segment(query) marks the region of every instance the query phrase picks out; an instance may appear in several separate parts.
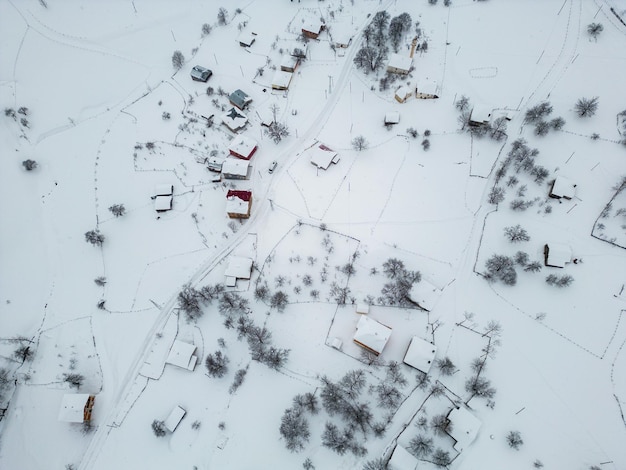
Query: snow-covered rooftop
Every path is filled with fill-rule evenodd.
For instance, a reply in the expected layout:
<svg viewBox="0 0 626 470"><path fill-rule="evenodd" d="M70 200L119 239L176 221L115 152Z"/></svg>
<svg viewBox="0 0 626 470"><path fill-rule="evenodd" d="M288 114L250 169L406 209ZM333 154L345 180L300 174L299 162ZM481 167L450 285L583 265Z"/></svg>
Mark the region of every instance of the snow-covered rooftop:
<svg viewBox="0 0 626 470"><path fill-rule="evenodd" d="M85 409L91 395L89 394L65 394L62 399L62 400L58 415L58 420L60 421L76 423L81 423L84 421L85 413Z"/></svg>
<svg viewBox="0 0 626 470"><path fill-rule="evenodd" d="M238 158L226 158L222 164L222 174L226 176L235 176L244 177L248 174L249 163L247 160L243 160Z"/></svg>
<svg viewBox="0 0 626 470"><path fill-rule="evenodd" d="M433 309L437 301L441 295L442 291L427 280L422 278L420 282L414 283L409 292L409 298L423 309L429 311Z"/></svg>
<svg viewBox="0 0 626 470"><path fill-rule="evenodd" d="M331 163L336 163L338 160L338 154L331 149L322 144L319 144L307 150L307 152L310 156L311 163L319 168L327 170Z"/></svg>
<svg viewBox="0 0 626 470"><path fill-rule="evenodd" d="M398 71L407 72L410 70L412 63L412 58L407 55L403 55L395 53L390 56L388 61L387 68L388 70L392 69L392 71Z"/></svg>
<svg viewBox="0 0 626 470"><path fill-rule="evenodd" d="M572 250L571 246L563 243L557 242L550 242L545 245L546 252L546 265L554 267L563 267L572 260Z"/></svg>
<svg viewBox="0 0 626 470"><path fill-rule="evenodd" d="M399 123L400 119L400 113L397 111L390 111L385 114L385 124L395 124Z"/></svg>
<svg viewBox="0 0 626 470"><path fill-rule="evenodd" d="M155 196L163 196L172 195L173 193L173 185L171 184L159 184L155 186L154 193Z"/></svg>
<svg viewBox="0 0 626 470"><path fill-rule="evenodd" d="M179 406L176 406L170 413L164 422L166 429L170 431L170 432L174 432L186 414L186 410Z"/></svg>
<svg viewBox="0 0 626 470"><path fill-rule="evenodd" d="M390 460L387 465L387 470L415 470L418 464L418 460L401 445L397 445L394 450Z"/></svg>
<svg viewBox="0 0 626 470"><path fill-rule="evenodd" d="M392 329L365 315L361 315L357 324L357 330L353 338L356 343L376 354L380 354L384 348L391 335Z"/></svg>
<svg viewBox="0 0 626 470"><path fill-rule="evenodd" d="M246 115L242 112L234 107L221 116L221 120L231 131L236 132L241 129L245 126L248 120Z"/></svg>
<svg viewBox="0 0 626 470"><path fill-rule="evenodd" d="M230 256L227 267L225 271L225 276L233 277L239 279L250 279L253 264L253 260L249 258L245 257L237 256Z"/></svg>
<svg viewBox="0 0 626 470"><path fill-rule="evenodd" d="M287 71L281 70L276 70L276 71L272 80L272 88L277 89L288 89L292 79L293 75L292 73Z"/></svg>
<svg viewBox="0 0 626 470"><path fill-rule="evenodd" d="M242 134L235 137L229 145L228 149L231 155L248 160L252 157L257 147L258 143L253 139L247 136Z"/></svg>
<svg viewBox="0 0 626 470"><path fill-rule="evenodd" d="M479 123L486 123L490 122L492 112L493 108L485 104L478 104L473 107L471 112L470 119L472 122Z"/></svg>
<svg viewBox="0 0 626 470"><path fill-rule="evenodd" d="M469 446L475 439L481 427L481 421L472 414L469 410L464 407L460 407L456 408L453 408L448 415L451 424L448 433L456 442L454 448L457 452L461 452Z"/></svg>
<svg viewBox="0 0 626 470"><path fill-rule="evenodd" d="M575 194L576 186L572 181L567 178L563 176L557 175L550 191L550 196L557 198L563 198L570 199L574 198Z"/></svg>
<svg viewBox="0 0 626 470"><path fill-rule="evenodd" d="M196 365L198 358L194 354L197 349L195 345L185 342L179 340L175 340L171 347L170 352L166 360L166 363L170 364L189 370L193 371Z"/></svg>
<svg viewBox="0 0 626 470"><path fill-rule="evenodd" d="M416 336L413 336L403 360L404 363L413 367L427 374L428 374L434 360L436 354L437 348L435 345L423 339Z"/></svg>
<svg viewBox="0 0 626 470"><path fill-rule="evenodd" d="M167 196L160 195L155 198L154 204L155 210L159 212L171 210L172 208L173 197L171 195Z"/></svg>

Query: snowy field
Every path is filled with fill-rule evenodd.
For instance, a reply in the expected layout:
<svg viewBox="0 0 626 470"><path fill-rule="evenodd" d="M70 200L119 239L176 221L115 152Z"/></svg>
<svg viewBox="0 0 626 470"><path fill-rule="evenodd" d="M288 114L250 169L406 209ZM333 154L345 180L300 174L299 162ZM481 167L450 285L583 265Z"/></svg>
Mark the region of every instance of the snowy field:
<svg viewBox="0 0 626 470"><path fill-rule="evenodd" d="M322 0L175 1L0 0L1 187L0 272L0 468L5 469L384 469L521 469L622 470L626 468L626 125L626 0ZM231 179L207 168L209 159L225 160L236 133L221 122L232 109L248 117L240 133L258 144L245 179ZM356 65L364 47L395 49L388 21L408 17L408 25L397 34L397 53L413 62L408 74L386 73L387 57L374 72ZM96 396L88 425L58 420L62 399L76 393ZM391 335L378 356L353 341L366 317ZM426 340L437 350L426 372L402 363L413 336ZM249 218L229 218L231 190L252 191ZM304 55L284 91L277 85L276 74L296 47ZM181 343L193 344L198 364L190 370L171 364ZM173 186L171 210L155 212L158 185ZM479 423L463 436L467 423L445 418L454 409L465 410ZM241 88L252 100L244 110L234 109L228 95ZM179 424L157 435L176 405L187 411ZM195 64L213 70L206 84L190 78ZM545 133L527 116L544 103ZM590 116L580 116L577 100L598 98ZM252 260L250 272L231 276L235 259ZM226 356L226 367L214 376L204 361ZM268 131L268 121L286 126L288 133L275 141ZM310 164L313 155L337 155L326 169ZM438 99L417 99L423 83L434 85ZM303 38L303 28L324 24L317 38ZM385 125L385 114L399 111L400 123ZM375 25L384 10L389 14L379 37ZM404 103L395 96L401 86L413 91ZM104 237L92 245L85 237L91 231ZM311 399L309 408L293 403L297 396ZM491 113L486 121L475 121L481 108ZM184 56L177 69L172 60L175 50ZM596 36L588 32L591 23L603 25ZM571 193L556 197L560 183ZM414 456L401 461L402 447ZM495 137L497 122L507 128ZM122 204L122 216L109 209Z"/></svg>

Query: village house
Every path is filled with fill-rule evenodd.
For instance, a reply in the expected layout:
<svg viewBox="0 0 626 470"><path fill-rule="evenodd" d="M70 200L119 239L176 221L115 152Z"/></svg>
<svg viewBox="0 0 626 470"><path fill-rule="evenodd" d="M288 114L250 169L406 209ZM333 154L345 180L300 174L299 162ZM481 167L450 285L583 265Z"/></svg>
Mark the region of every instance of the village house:
<svg viewBox="0 0 626 470"><path fill-rule="evenodd" d="M289 88L293 75L292 73L284 71L282 70L277 70L274 74L271 87L275 90L286 90Z"/></svg>
<svg viewBox="0 0 626 470"><path fill-rule="evenodd" d="M250 166L248 160L242 160L238 158L226 158L222 164L222 174L225 179L248 179L249 168Z"/></svg>
<svg viewBox="0 0 626 470"><path fill-rule="evenodd" d="M300 59L297 57L290 55L285 55L281 61L280 67L281 71L287 72L294 73L299 63Z"/></svg>
<svg viewBox="0 0 626 470"><path fill-rule="evenodd" d="M377 356L381 354L391 335L392 329L389 327L365 315L360 315L353 340L356 344Z"/></svg>
<svg viewBox="0 0 626 470"><path fill-rule="evenodd" d="M227 201L226 208L227 215L231 218L249 218L251 209L252 199L252 191L236 190L228 190L226 197Z"/></svg>
<svg viewBox="0 0 626 470"><path fill-rule="evenodd" d="M549 193L549 197L557 199L565 199L570 200L575 197L575 192L577 185L575 184L567 178L559 175L555 179L551 184Z"/></svg>
<svg viewBox="0 0 626 470"><path fill-rule="evenodd" d="M59 421L74 423L86 423L90 422L95 400L95 395L87 394L65 394L62 399L58 417Z"/></svg>
<svg viewBox="0 0 626 470"><path fill-rule="evenodd" d="M417 82L416 88L415 95L417 99L438 99L437 90L437 84L434 82L426 80L422 80Z"/></svg>
<svg viewBox="0 0 626 470"><path fill-rule="evenodd" d="M447 418L450 424L446 432L455 441L454 449L460 453L470 445L475 439L480 429L481 425L480 420L473 415L465 406L454 407L448 414Z"/></svg>
<svg viewBox="0 0 626 470"><path fill-rule="evenodd" d="M311 20L302 26L302 34L306 37L313 39L317 39L321 33L325 26L323 23L318 20Z"/></svg>
<svg viewBox="0 0 626 470"><path fill-rule="evenodd" d="M570 246L563 243L551 242L544 245L544 261L546 266L553 267L564 268L566 264L570 263L572 260L572 250Z"/></svg>
<svg viewBox="0 0 626 470"><path fill-rule="evenodd" d="M164 421L164 425L166 429L170 432L174 432L186 414L186 410L179 406L176 406L170 413Z"/></svg>
<svg viewBox="0 0 626 470"><path fill-rule="evenodd" d="M242 135L237 135L231 142L228 148L229 154L235 157L246 160L250 160L255 153L258 147L257 142L253 139L249 137Z"/></svg>
<svg viewBox="0 0 626 470"><path fill-rule="evenodd" d="M437 349L435 345L423 339L413 335L404 357L403 362L408 365L426 374L428 374L432 365L433 364Z"/></svg>
<svg viewBox="0 0 626 470"><path fill-rule="evenodd" d="M481 126L488 125L490 122L492 114L492 108L485 105L480 104L473 107L470 116L468 124L471 126Z"/></svg>
<svg viewBox="0 0 626 470"><path fill-rule="evenodd" d="M397 111L390 111L385 114L384 123L386 125L391 125L398 124L400 120L400 113Z"/></svg>
<svg viewBox="0 0 626 470"><path fill-rule="evenodd" d="M419 462L415 456L410 453L402 446L397 444L386 467L387 470L415 470L417 467Z"/></svg>
<svg viewBox="0 0 626 470"><path fill-rule="evenodd" d="M391 73L404 74L404 75L408 74L411 68L412 64L412 58L407 56L395 53L390 56L387 66L387 72Z"/></svg>
<svg viewBox="0 0 626 470"><path fill-rule="evenodd" d="M249 258L240 256L230 256L227 267L225 271L225 286L230 287L235 287L238 279L248 280L250 279L253 265L253 260Z"/></svg>
<svg viewBox="0 0 626 470"><path fill-rule="evenodd" d="M178 340L175 340L171 348L168 356L166 360L166 364L170 364L190 371L194 370L198 360L198 358L195 354L197 347L192 344Z"/></svg>
<svg viewBox="0 0 626 470"><path fill-rule="evenodd" d="M160 184L155 187L154 194L153 198L155 202L155 210L158 212L163 212L168 211L172 209L173 201L173 185L169 184Z"/></svg>
<svg viewBox="0 0 626 470"><path fill-rule="evenodd" d="M395 100L399 102L400 103L405 103L408 98L412 96L412 93L409 87L405 86L400 86L396 91L394 96Z"/></svg>
<svg viewBox="0 0 626 470"><path fill-rule="evenodd" d="M233 132L237 132L245 127L248 121L247 116L240 111L233 107L228 111L222 115L221 119L223 124L227 127Z"/></svg>
<svg viewBox="0 0 626 470"><path fill-rule="evenodd" d="M239 36L238 41L241 47L249 47L254 43L256 39L257 33L253 32L244 32Z"/></svg>
<svg viewBox="0 0 626 470"><path fill-rule="evenodd" d="M240 89L237 89L229 95L229 100L231 104L241 110L245 110L249 105L252 100L253 99Z"/></svg>
<svg viewBox="0 0 626 470"><path fill-rule="evenodd" d="M409 291L409 299L425 311L432 311L437 301L441 295L442 291L427 280L423 279L418 283L413 284L413 285Z"/></svg>
<svg viewBox="0 0 626 470"><path fill-rule="evenodd" d="M319 144L314 146L306 151L310 154L310 160L312 164L321 169L327 170L331 163L334 164L338 163L339 157L337 153L323 144Z"/></svg>

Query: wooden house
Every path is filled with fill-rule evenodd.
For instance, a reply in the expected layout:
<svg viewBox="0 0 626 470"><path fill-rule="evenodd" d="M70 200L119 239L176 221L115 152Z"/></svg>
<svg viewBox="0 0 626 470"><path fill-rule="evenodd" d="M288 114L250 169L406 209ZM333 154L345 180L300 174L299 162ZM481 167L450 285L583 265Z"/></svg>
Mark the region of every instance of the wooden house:
<svg viewBox="0 0 626 470"><path fill-rule="evenodd" d="M391 335L392 329L389 327L365 315L360 315L353 340L356 344L377 356L382 352Z"/></svg>
<svg viewBox="0 0 626 470"><path fill-rule="evenodd" d="M226 197L227 201L226 206L226 212L230 218L249 218L251 210L252 198L252 191L234 190L228 190Z"/></svg>
<svg viewBox="0 0 626 470"><path fill-rule="evenodd" d="M61 405L58 416L58 420L61 421L75 423L90 422L95 401L95 395L87 394L65 394L62 399Z"/></svg>

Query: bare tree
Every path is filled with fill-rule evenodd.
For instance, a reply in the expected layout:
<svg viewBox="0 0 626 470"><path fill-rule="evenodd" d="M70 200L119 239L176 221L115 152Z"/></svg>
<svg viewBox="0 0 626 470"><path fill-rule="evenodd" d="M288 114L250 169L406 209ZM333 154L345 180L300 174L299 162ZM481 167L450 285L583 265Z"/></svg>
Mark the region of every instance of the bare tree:
<svg viewBox="0 0 626 470"><path fill-rule="evenodd" d="M222 26L226 25L228 22L228 13L226 9L222 7L218 10L217 16L218 24Z"/></svg>
<svg viewBox="0 0 626 470"><path fill-rule="evenodd" d="M519 431L511 431L507 434L506 438L507 444L512 448L518 451L521 446L522 446L524 442Z"/></svg>
<svg viewBox="0 0 626 470"><path fill-rule="evenodd" d="M510 242L515 243L526 241L530 241L530 237L527 231L519 225L506 227L504 229L504 233Z"/></svg>
<svg viewBox="0 0 626 470"><path fill-rule="evenodd" d="M265 134L273 140L275 144L281 143L282 139L290 135L289 128L285 124L274 121L269 125L271 126L265 128Z"/></svg>
<svg viewBox="0 0 626 470"><path fill-rule="evenodd" d="M363 69L366 73L375 71L381 68L384 62L387 58L387 47L381 47L363 46L357 53L354 58L354 63L357 68Z"/></svg>
<svg viewBox="0 0 626 470"><path fill-rule="evenodd" d="M103 243L105 239L104 235L100 233L98 229L94 229L96 230L92 230L85 233L85 240L95 246L102 246Z"/></svg>
<svg viewBox="0 0 626 470"><path fill-rule="evenodd" d="M363 135L359 135L354 138L351 143L352 143L353 148L358 151L362 151L368 148L369 144L365 137Z"/></svg>
<svg viewBox="0 0 626 470"><path fill-rule="evenodd" d="M447 356L443 358L436 360L435 364L440 371L442 375L448 376L452 375L457 371L456 367L449 357Z"/></svg>
<svg viewBox="0 0 626 470"><path fill-rule="evenodd" d="M422 434L419 434L413 438L409 441L409 445L407 449L409 452L419 459L422 459L429 456L432 453L434 445L433 444L433 439L426 436Z"/></svg>
<svg viewBox="0 0 626 470"><path fill-rule="evenodd" d="M116 217L119 217L125 215L126 211L125 206L122 204L115 204L111 206L107 209Z"/></svg>
<svg viewBox="0 0 626 470"><path fill-rule="evenodd" d="M281 436L285 439L287 449L293 452L299 451L303 449L306 442L308 442L310 437L309 423L299 409L289 408L285 410L285 411L281 419L280 432Z"/></svg>
<svg viewBox="0 0 626 470"><path fill-rule="evenodd" d="M172 56L172 64L174 68L174 69L179 70L184 66L185 60L184 56L180 50L175 50Z"/></svg>
<svg viewBox="0 0 626 470"><path fill-rule="evenodd" d="M587 27L587 31L589 35L595 39L597 42L597 38L604 29L603 25L600 23L590 23Z"/></svg>
<svg viewBox="0 0 626 470"><path fill-rule="evenodd" d="M22 164L27 171L31 171L35 169L38 165L36 161L29 159L26 160L22 162Z"/></svg>
<svg viewBox="0 0 626 470"><path fill-rule="evenodd" d="M591 117L597 112L599 97L588 98L583 97L578 100L575 105L575 111L579 117Z"/></svg>
<svg viewBox="0 0 626 470"><path fill-rule="evenodd" d="M152 429L156 437L161 437L165 436L167 432L166 429L164 421L160 420L154 420L151 425Z"/></svg>
<svg viewBox="0 0 626 470"><path fill-rule="evenodd" d="M228 365L229 360L219 349L213 354L209 354L206 358L205 363L208 373L210 377L214 377L221 378L226 374L228 370Z"/></svg>

